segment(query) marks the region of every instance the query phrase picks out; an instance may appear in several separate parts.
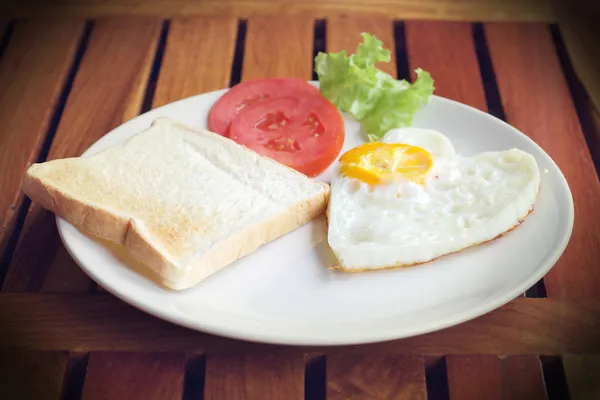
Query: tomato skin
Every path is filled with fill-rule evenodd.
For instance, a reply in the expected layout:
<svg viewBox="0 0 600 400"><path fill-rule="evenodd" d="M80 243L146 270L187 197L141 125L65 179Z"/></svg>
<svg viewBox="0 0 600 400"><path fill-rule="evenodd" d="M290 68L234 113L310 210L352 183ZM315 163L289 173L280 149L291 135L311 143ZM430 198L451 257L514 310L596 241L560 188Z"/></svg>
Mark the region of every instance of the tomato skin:
<svg viewBox="0 0 600 400"><path fill-rule="evenodd" d="M228 136L229 127L232 121L239 113L243 109L254 102L275 97L288 96L320 95L319 90L304 80L293 78L265 78L245 81L234 86L223 95L212 107L208 116L208 130L224 136Z"/></svg>
<svg viewBox="0 0 600 400"><path fill-rule="evenodd" d="M308 95L299 97L283 97L267 99L249 105L232 121L229 131L229 138L255 151L259 154L270 158L299 171L310 177L316 177L335 161L343 146L345 134L343 117L334 105L321 96Z"/></svg>

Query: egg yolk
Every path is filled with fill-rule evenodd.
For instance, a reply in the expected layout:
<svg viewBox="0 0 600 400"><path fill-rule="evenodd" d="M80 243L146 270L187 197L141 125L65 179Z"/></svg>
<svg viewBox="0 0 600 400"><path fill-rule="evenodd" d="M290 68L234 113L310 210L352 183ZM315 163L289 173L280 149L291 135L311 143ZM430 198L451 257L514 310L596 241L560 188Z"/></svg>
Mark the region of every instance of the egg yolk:
<svg viewBox="0 0 600 400"><path fill-rule="evenodd" d="M345 176L357 179L369 184L378 184L404 178L419 184L423 184L428 171L431 169L433 162L431 154L422 148L406 144L371 142L356 147L343 154L340 160L340 173Z"/></svg>

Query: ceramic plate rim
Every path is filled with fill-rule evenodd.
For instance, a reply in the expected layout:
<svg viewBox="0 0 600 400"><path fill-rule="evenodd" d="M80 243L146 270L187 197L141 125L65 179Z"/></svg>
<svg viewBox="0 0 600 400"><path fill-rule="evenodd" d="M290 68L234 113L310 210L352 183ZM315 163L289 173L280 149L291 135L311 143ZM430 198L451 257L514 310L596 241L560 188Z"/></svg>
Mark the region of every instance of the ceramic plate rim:
<svg viewBox="0 0 600 400"><path fill-rule="evenodd" d="M568 227L559 246L554 249L531 275L503 294L491 298L475 307L467 307L460 313L451 314L446 318L421 325L415 329L407 329L399 325L393 330L372 330L365 334L342 337L334 337L323 333L295 335L288 330L284 335L280 332L258 331L241 330L234 326L230 326L210 319L202 320L185 315L168 313L150 302L145 302L133 296L115 290L102 277L86 266L84 261L78 256L65 232L71 224L58 216L55 217L60 237L67 251L83 271L107 291L121 300L148 314L183 327L210 334L248 341L284 345L297 345L330 346L364 344L406 338L445 329L479 317L506 304L520 295L546 275L556 263L567 247L572 234L574 223L574 204L571 191L564 175L551 157L534 141L516 128L486 112L456 101L435 95L436 101L448 102L472 112L478 113L512 131L531 144L559 173L558 180L560 188L568 203L568 209L564 211L567 217ZM82 156L90 154L98 143L118 129L125 129L141 118L151 118L147 115L160 114L166 108L175 107L179 104L203 96L211 95L215 96L224 93L229 89L222 89L195 95L159 107L142 114L116 127L100 138L85 151Z"/></svg>

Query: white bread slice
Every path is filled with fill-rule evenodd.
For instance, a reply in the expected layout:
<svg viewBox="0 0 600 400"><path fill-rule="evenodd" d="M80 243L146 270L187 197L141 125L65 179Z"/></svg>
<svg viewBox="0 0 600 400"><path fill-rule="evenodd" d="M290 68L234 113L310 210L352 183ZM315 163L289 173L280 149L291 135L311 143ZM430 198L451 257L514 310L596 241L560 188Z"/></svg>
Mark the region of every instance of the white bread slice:
<svg viewBox="0 0 600 400"><path fill-rule="evenodd" d="M145 265L163 286L176 290L188 288L262 245L284 235L324 213L329 197L329 185L312 180L300 173L217 134L193 129L166 117L161 117L153 122L151 127L133 137L122 145L109 148L88 158L60 159L30 166L22 182L23 191L34 201L65 219L85 233L123 245L133 258Z"/></svg>

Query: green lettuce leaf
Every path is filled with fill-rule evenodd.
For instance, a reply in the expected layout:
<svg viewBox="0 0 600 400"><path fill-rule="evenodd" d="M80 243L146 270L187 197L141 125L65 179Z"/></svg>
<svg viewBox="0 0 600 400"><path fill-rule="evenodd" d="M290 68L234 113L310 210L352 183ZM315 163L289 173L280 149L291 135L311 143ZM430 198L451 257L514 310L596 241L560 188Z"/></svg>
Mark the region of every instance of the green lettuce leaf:
<svg viewBox="0 0 600 400"><path fill-rule="evenodd" d="M411 126L413 122L413 117L418 110L429 102L434 90L433 80L428 72L418 69L416 69L417 78L414 83L407 88L392 88L385 90L376 105L361 121L363 128L366 132L370 141L374 141L383 137L390 129Z"/></svg>
<svg viewBox="0 0 600 400"><path fill-rule="evenodd" d="M383 48L382 42L374 36L367 33L362 33L363 42L358 46L355 54L347 55L345 51L330 53L319 53L315 59L315 70L318 76L321 94L334 104L340 111L348 113L358 120L366 131L370 140L381 138L389 129L411 125L414 114L420 107L428 102L434 89L432 77L424 71L417 70L418 78L413 85L404 80L397 80L374 66L378 62L389 62L391 54L389 50Z"/></svg>

